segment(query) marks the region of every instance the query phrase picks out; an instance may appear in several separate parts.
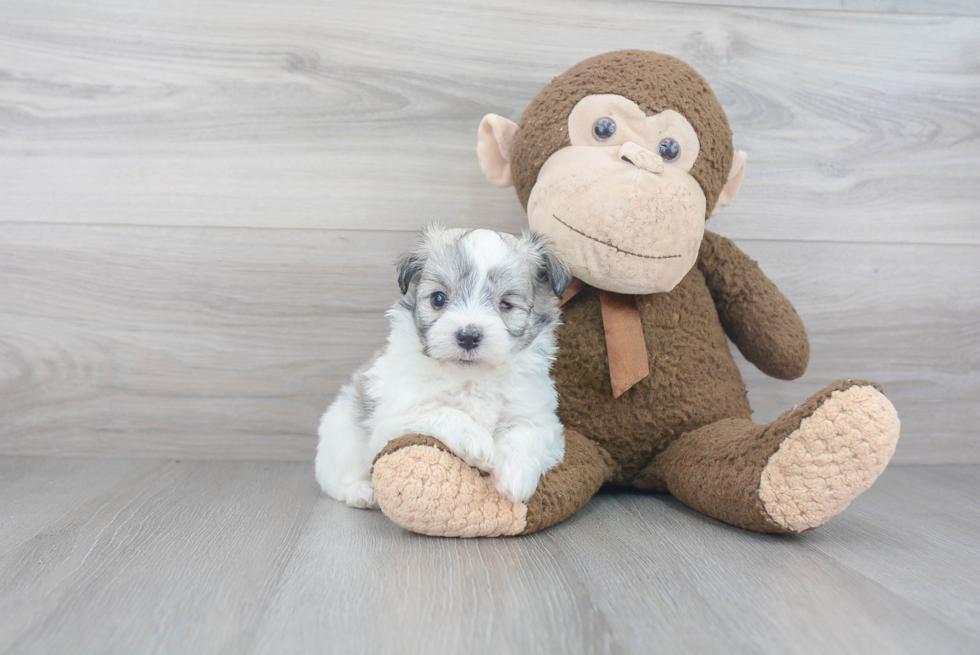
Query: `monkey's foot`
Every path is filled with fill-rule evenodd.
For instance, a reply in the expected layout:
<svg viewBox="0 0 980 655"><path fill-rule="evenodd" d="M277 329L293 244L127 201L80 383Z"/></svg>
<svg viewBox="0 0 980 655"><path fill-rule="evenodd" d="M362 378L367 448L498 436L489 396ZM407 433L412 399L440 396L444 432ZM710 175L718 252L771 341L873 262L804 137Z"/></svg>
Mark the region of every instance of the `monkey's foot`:
<svg viewBox="0 0 980 655"><path fill-rule="evenodd" d="M409 435L390 442L375 459L372 477L377 500L383 512L397 524L411 531L432 536L457 537L487 537L521 534L527 526L527 504L513 503L495 489L489 476L468 465L433 438L420 435Z"/></svg>
<svg viewBox="0 0 980 655"><path fill-rule="evenodd" d="M758 492L766 511L775 523L792 532L801 532L821 525L847 507L851 501L870 486L885 468L893 454L899 437L900 424L894 407L875 384L844 380L814 396L805 405L817 408L784 439L763 468Z"/></svg>
<svg viewBox="0 0 980 655"><path fill-rule="evenodd" d="M374 491L382 511L397 524L412 531L433 536L459 537L506 536L532 533L549 527L570 517L587 503L604 482L612 478L617 469L609 453L574 430L565 429L565 459L541 478L533 495L526 503L514 503L496 490L489 476L467 465L434 438L420 435L409 435L391 441L375 459L373 471Z"/></svg>

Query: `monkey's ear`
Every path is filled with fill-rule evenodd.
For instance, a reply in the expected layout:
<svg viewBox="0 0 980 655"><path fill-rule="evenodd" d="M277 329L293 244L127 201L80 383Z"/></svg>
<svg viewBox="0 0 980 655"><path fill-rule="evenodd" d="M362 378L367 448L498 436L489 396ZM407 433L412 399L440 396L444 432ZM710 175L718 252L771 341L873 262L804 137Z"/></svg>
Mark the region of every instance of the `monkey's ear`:
<svg viewBox="0 0 980 655"><path fill-rule="evenodd" d="M732 167L727 180L710 215L712 217L716 215L733 201L739 190L743 181L746 167L747 155L744 151L739 150L734 153L732 163Z"/></svg>
<svg viewBox="0 0 980 655"><path fill-rule="evenodd" d="M500 187L508 187L513 185L510 162L512 147L518 131L519 126L514 122L495 114L488 114L482 119L478 129L477 153L482 172L493 185Z"/></svg>

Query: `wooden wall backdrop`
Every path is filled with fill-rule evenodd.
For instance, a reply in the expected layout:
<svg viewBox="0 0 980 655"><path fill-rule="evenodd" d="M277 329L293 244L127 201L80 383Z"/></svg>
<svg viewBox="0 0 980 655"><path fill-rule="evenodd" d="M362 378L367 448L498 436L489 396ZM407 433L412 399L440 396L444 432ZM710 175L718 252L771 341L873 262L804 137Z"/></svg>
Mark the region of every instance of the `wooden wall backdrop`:
<svg viewBox="0 0 980 655"><path fill-rule="evenodd" d="M599 0L388 2L321 0L92 0L0 0L0 454L131 454L182 457L310 459L318 416L340 384L386 335L383 312L397 294L391 261L427 220L518 231L525 221L512 190L496 190L482 179L474 153L477 122L489 111L517 120L529 100L554 76L586 56L621 48L655 49L684 58L708 78L729 113L737 146L749 152L749 174L739 200L708 227L737 240L793 300L811 331L812 364L803 379L789 383L767 379L740 359L760 421L769 419L837 377L869 377L883 382L904 423L896 460L903 463L980 462L980 3L971 1L857 0L654 2Z"/></svg>

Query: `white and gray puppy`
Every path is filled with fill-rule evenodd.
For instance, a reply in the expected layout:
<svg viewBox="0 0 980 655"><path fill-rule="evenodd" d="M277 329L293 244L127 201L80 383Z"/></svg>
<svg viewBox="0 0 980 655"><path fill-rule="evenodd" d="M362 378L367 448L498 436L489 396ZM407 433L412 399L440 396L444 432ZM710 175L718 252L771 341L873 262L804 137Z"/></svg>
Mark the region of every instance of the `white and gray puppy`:
<svg viewBox="0 0 980 655"><path fill-rule="evenodd" d="M564 435L556 414L557 394L549 374L556 352L555 330L559 320L558 300L571 278L567 267L552 254L543 240L527 230L519 237L487 230L446 229L433 224L423 229L415 247L398 261L399 283L403 296L387 313L392 328L385 348L369 363L356 372L321 418L315 467L316 477L325 493L354 507L376 508L370 469L374 457L391 439L416 432L436 438L467 463L491 474L495 488L515 502L526 501L534 492L541 476L564 458Z"/></svg>

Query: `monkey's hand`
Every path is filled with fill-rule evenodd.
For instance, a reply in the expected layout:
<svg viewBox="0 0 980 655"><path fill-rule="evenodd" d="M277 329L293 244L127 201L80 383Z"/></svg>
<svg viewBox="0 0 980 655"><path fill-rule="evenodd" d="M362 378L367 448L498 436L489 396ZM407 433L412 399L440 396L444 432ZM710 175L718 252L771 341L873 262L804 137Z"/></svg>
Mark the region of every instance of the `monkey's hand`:
<svg viewBox="0 0 980 655"><path fill-rule="evenodd" d="M740 250L731 240L705 230L698 262L714 301L724 330L745 357L767 375L786 380L798 378L805 372L809 357L809 344L805 328L794 307L760 269L757 263Z"/></svg>

